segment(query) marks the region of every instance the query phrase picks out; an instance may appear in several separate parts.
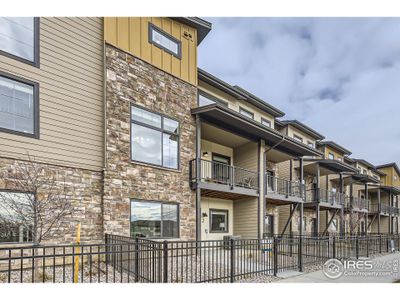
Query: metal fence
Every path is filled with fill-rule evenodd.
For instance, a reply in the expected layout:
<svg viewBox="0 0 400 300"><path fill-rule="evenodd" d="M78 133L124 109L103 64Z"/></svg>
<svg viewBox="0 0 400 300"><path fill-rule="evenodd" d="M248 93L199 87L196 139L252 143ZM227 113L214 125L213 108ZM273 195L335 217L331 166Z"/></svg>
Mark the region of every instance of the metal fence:
<svg viewBox="0 0 400 300"><path fill-rule="evenodd" d="M300 235L280 235L263 239L230 239L210 241L161 241L112 235L107 234L104 244L43 246L35 247L30 246L7 248L0 248L0 282L148 282L181 283L214 282L233 282L254 276L275 276L281 272L292 270L303 271L304 267L313 264L321 264L330 258L344 259L366 257L376 254L400 250L400 235L379 235L357 236L326 235L322 236Z"/></svg>

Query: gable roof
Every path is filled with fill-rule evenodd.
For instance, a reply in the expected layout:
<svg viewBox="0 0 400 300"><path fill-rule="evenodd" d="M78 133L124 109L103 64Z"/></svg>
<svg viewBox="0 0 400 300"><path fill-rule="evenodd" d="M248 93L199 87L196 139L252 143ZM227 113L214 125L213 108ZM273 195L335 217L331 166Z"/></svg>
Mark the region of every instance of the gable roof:
<svg viewBox="0 0 400 300"><path fill-rule="evenodd" d="M381 165L376 166L376 169L380 169L389 167L393 167L400 176L400 170L396 163L394 162L391 163L389 163Z"/></svg>
<svg viewBox="0 0 400 300"><path fill-rule="evenodd" d="M303 131L309 135L313 137L317 140L320 140L325 138L324 136L308 126L301 122L297 120L280 120L281 124L286 125L291 125L298 129Z"/></svg>
<svg viewBox="0 0 400 300"><path fill-rule="evenodd" d="M212 23L198 17L169 17L181 23L188 25L188 26L196 28L197 32L197 44L198 46L210 31L211 31L212 27Z"/></svg>
<svg viewBox="0 0 400 300"><path fill-rule="evenodd" d="M345 154L346 155L351 155L352 153L351 151L341 146L333 141L321 141L317 143L320 145L326 145Z"/></svg>

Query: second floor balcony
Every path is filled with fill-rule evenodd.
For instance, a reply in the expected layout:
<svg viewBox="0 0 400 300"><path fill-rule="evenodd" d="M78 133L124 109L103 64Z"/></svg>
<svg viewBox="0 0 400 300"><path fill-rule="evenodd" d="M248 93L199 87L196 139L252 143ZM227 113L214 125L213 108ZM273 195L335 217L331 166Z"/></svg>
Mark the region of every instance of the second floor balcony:
<svg viewBox="0 0 400 300"><path fill-rule="evenodd" d="M318 203L321 207L322 208L341 208L344 204L345 195L342 193L334 191L324 189L320 188L310 188L306 190L305 196L305 202L308 204L312 204L314 205ZM306 205L306 207L310 207L312 205Z"/></svg>
<svg viewBox="0 0 400 300"><path fill-rule="evenodd" d="M259 192L259 173L256 171L250 170L236 166L208 160L200 159L194 159L190 161L190 181L193 189L197 183L200 188L205 191L204 195L218 193L228 193L247 196L257 196Z"/></svg>
<svg viewBox="0 0 400 300"><path fill-rule="evenodd" d="M386 204L382 203L381 204L377 203L375 203L370 206L370 213L372 214L376 214L378 213L384 216L399 216L400 209L396 207L390 206Z"/></svg>
<svg viewBox="0 0 400 300"><path fill-rule="evenodd" d="M354 197L346 197L346 202L345 200L346 205L346 209L351 210L358 212L368 212L370 208L370 202L368 199L356 197L352 196Z"/></svg>
<svg viewBox="0 0 400 300"><path fill-rule="evenodd" d="M287 204L287 202L303 202L305 194L305 185L300 183L299 181L291 181L267 174L265 176L266 192L266 196L269 200L268 201L272 203L279 204Z"/></svg>

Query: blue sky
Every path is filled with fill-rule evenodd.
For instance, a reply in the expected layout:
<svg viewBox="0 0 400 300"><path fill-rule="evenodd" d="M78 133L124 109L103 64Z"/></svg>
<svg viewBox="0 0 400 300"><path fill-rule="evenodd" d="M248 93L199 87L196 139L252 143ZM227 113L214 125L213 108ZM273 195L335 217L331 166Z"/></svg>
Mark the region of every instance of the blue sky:
<svg viewBox="0 0 400 300"><path fill-rule="evenodd" d="M277 107L286 113L285 119L298 119L326 136L326 140L333 140L352 151L355 158L363 158L375 164L385 163L394 161L400 163L400 18L204 18L213 23L213 29L199 47L199 66L231 84L237 84Z"/></svg>

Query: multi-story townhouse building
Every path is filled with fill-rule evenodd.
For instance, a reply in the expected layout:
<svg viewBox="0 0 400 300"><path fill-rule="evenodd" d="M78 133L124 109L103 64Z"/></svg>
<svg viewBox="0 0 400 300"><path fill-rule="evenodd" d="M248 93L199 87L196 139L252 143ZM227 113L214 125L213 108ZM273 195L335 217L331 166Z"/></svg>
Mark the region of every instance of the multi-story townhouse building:
<svg viewBox="0 0 400 300"><path fill-rule="evenodd" d="M297 120L281 120L283 112L239 86L233 86L197 67L197 48L211 29L211 24L199 18L136 17L110 18L0 18L0 192L21 197L15 187L15 170L17 165L31 158L45 168L47 174L67 183L76 212L61 222L60 232L51 241L73 241L76 225L80 222L82 241L99 241L108 233L130 236L208 240L220 239L227 235L256 238L274 234L339 232L346 219L344 194L370 197L374 191L367 183L379 184L379 180L389 180L375 186L377 195L382 191L389 191L388 198L377 196L377 203L398 206L396 185L399 177L398 166L381 166L375 169L364 162L348 158L349 151L333 142L323 142L324 136ZM15 233L11 240L1 232L0 242L28 241L28 235L23 230ZM392 208L387 224L389 232L399 225ZM364 189L353 193L354 181L365 184ZM386 226L386 220L379 218L377 232ZM375 230L374 215L369 214L370 230ZM357 167L364 167L373 173L367 175L357 171ZM349 208L355 210L357 201L349 201Z"/></svg>

